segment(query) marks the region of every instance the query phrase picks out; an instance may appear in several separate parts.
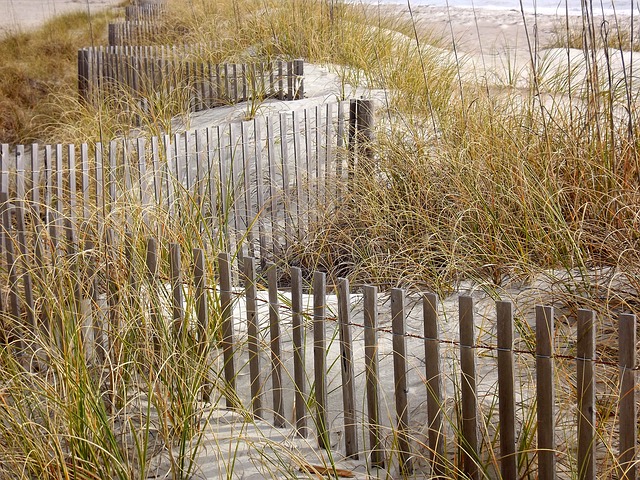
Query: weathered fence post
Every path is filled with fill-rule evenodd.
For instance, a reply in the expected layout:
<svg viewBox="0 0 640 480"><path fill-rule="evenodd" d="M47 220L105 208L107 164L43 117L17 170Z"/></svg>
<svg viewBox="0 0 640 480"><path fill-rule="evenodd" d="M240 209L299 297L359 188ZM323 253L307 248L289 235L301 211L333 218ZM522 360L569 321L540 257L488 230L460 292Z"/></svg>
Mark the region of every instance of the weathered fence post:
<svg viewBox="0 0 640 480"><path fill-rule="evenodd" d="M186 331L184 317L183 296L182 287L181 256L180 245L176 243L169 244L170 271L172 294L172 308L173 330L174 339L181 345L185 338Z"/></svg>
<svg viewBox="0 0 640 480"><path fill-rule="evenodd" d="M89 60L91 49L83 49L78 50L77 60L78 76L78 90L80 99L86 103L90 103L90 87L92 79L89 78Z"/></svg>
<svg viewBox="0 0 640 480"><path fill-rule="evenodd" d="M78 247L77 235L74 226L69 218L64 218L64 229L66 237L66 256L69 263L68 268L68 272L72 274L74 284L72 288L73 294L70 300L72 304L70 309L73 313L73 318L78 324L82 325L78 332L77 346L84 352L84 342L85 336L81 306L82 298L82 288L79 274Z"/></svg>
<svg viewBox="0 0 640 480"><path fill-rule="evenodd" d="M301 59L297 59L293 61L293 65L294 85L295 90L292 94L293 99L298 100L304 98L304 61Z"/></svg>
<svg viewBox="0 0 640 480"><path fill-rule="evenodd" d="M577 370L578 444L578 479L583 480L595 480L595 446L596 438L595 423L596 419L595 402L595 374L594 369L595 347L595 324L593 311L580 309L578 313L577 338Z"/></svg>
<svg viewBox="0 0 640 480"><path fill-rule="evenodd" d="M349 156L348 163L348 179L350 184L356 174L367 176L372 174L373 170L373 156L372 143L374 139L374 104L373 100L358 99L351 99L349 106L348 145Z"/></svg>
<svg viewBox="0 0 640 480"><path fill-rule="evenodd" d="M290 61L286 63L287 69L287 75L286 73L287 81L287 87L286 100L294 100L294 84L295 86L294 77L294 67L293 62Z"/></svg>
<svg viewBox="0 0 640 480"><path fill-rule="evenodd" d="M151 292L154 292L158 286L158 247L156 238L148 238L146 242L146 256L145 261L147 282ZM156 300L152 293L150 303L150 315L152 327L152 341L156 360L160 362L161 345L159 336L162 334L162 317Z"/></svg>
<svg viewBox="0 0 640 480"><path fill-rule="evenodd" d="M314 313L313 320L314 374L316 413L316 423L318 446L323 449L329 450L330 446L327 421L327 401L326 368L325 324L326 312L326 274L322 272L314 272L313 281L313 293Z"/></svg>
<svg viewBox="0 0 640 480"><path fill-rule="evenodd" d="M358 168L362 170L364 174L368 175L372 173L373 167L372 163L373 157L372 143L374 139L374 100L356 99L356 111L357 115L356 124L356 138L358 153Z"/></svg>
<svg viewBox="0 0 640 480"><path fill-rule="evenodd" d="M25 187L25 179L26 181L24 148L21 144L17 149L16 164L16 183L17 197L15 201L16 217L16 226L18 238L18 246L21 258L22 268L22 274L25 310L27 326L31 334L35 336L35 329L36 325L35 316L35 302L33 292L33 284L31 274L30 255L27 246L27 234L25 220L25 211L27 203Z"/></svg>
<svg viewBox="0 0 640 480"><path fill-rule="evenodd" d="M308 433L306 417L305 359L303 337L302 312L302 273L300 268L296 267L291 267L292 308L293 348L294 360L295 406L295 417L297 434L302 437L306 437Z"/></svg>
<svg viewBox="0 0 640 480"><path fill-rule="evenodd" d="M8 195L9 187L8 183L9 161L9 144L3 143L0 150L0 192L6 192Z"/></svg>
<svg viewBox="0 0 640 480"><path fill-rule="evenodd" d="M18 354L22 355L24 347L20 326L21 311L18 290L18 267L14 252L14 244L11 236L12 226L12 206L9 205L7 192L0 190L0 209L2 213L2 221L3 245L6 257L6 263L8 272L9 288L9 317L11 322L6 331L2 332L4 341L10 350L15 345Z"/></svg>
<svg viewBox="0 0 640 480"><path fill-rule="evenodd" d="M218 255L218 264L220 280L220 298L222 318L222 339L221 343L223 354L224 372L226 387L224 392L226 401L226 405L228 409L236 409L238 405L236 390L236 383L233 353L234 346L233 331L233 313L231 271L231 261L228 253L223 252Z"/></svg>
<svg viewBox="0 0 640 480"><path fill-rule="evenodd" d="M554 404L555 398L553 354L554 332L554 312L552 307L536 306L536 389L538 412L537 410L538 460L538 479L543 480L553 480L555 476L556 453L555 448L555 408Z"/></svg>
<svg viewBox="0 0 640 480"><path fill-rule="evenodd" d="M515 423L515 396L514 392L515 382L513 347L513 314L511 302L499 300L496 304L497 322L497 340L498 350L497 354L498 372L499 421L500 437L500 468L503 479L517 478L517 465Z"/></svg>
<svg viewBox="0 0 640 480"><path fill-rule="evenodd" d="M620 314L619 319L619 368L620 382L619 405L619 479L630 480L637 478L636 452L637 428L636 383L636 316L632 314Z"/></svg>
<svg viewBox="0 0 640 480"><path fill-rule="evenodd" d="M345 453L348 458L358 459L358 449L355 389L351 331L350 306L350 292L348 279L341 277L338 281L338 312L341 364L341 371L343 399L345 442Z"/></svg>
<svg viewBox="0 0 640 480"><path fill-rule="evenodd" d="M260 365L257 312L256 266L254 257L244 257L244 278L246 302L247 327L250 377L251 404L254 417L263 419L262 406L262 384L260 376Z"/></svg>
<svg viewBox="0 0 640 480"><path fill-rule="evenodd" d="M398 451L400 458L400 469L404 475L413 473L413 468L408 433L409 414L407 394L406 339L405 294L402 289L394 288L391 292L391 313L392 317L394 380L397 424Z"/></svg>
<svg viewBox="0 0 640 480"><path fill-rule="evenodd" d="M120 259L121 254L118 247L116 234L113 228L107 228L105 236L105 246L106 256L111 259L106 264L106 284L107 288L106 295L108 312L107 316L108 322L106 330L106 334L105 351L109 358L105 361L115 363L120 353L121 345L119 332L120 328L120 313L118 308L121 299L120 290L120 285L117 279L116 269ZM116 375L113 371L105 381L104 389L109 392L107 407L110 413L114 411L116 406L117 395L115 389L117 382ZM55 323L50 320L50 324Z"/></svg>
<svg viewBox="0 0 640 480"><path fill-rule="evenodd" d="M373 286L363 286L364 303L365 347L365 365L368 420L369 440L371 452L371 465L375 468L383 468L385 463L382 448L382 439L380 433L379 399L378 390L379 380L378 376L379 366L378 360L377 325L378 308L377 307L377 287Z"/></svg>
<svg viewBox="0 0 640 480"><path fill-rule="evenodd" d="M126 266L128 270L127 275L127 286L130 293L128 296L129 304L129 312L131 313L140 311L140 299L139 295L140 289L140 279L138 267L138 260L135 243L135 240L131 231L125 231L125 252Z"/></svg>
<svg viewBox="0 0 640 480"><path fill-rule="evenodd" d="M357 99L350 99L349 104L349 109L347 131L347 149L348 153L347 158L347 188L349 188L353 180L356 166L356 158L357 144L356 140L357 118Z"/></svg>
<svg viewBox="0 0 640 480"><path fill-rule="evenodd" d="M118 45L120 42L117 33L117 29L118 25L113 23L109 23L108 26L108 45L111 46Z"/></svg>
<svg viewBox="0 0 640 480"><path fill-rule="evenodd" d="M285 425L283 392L282 387L282 366L280 341L280 320L278 295L277 270L275 264L270 263L266 265L268 282L269 312L270 337L271 357L272 387L273 393L274 426L279 427L284 427Z"/></svg>
<svg viewBox="0 0 640 480"><path fill-rule="evenodd" d="M462 421L462 431L463 437L461 442L463 453L462 461L464 473L470 478L479 479L478 456L478 418L477 405L475 344L473 298L468 296L459 296L460 345L461 381Z"/></svg>
<svg viewBox="0 0 640 480"><path fill-rule="evenodd" d="M442 382L440 366L440 345L437 310L438 299L437 295L429 293L424 295L423 306L425 361L427 392L428 428L429 446L432 457L431 467L433 476L437 478L444 473L444 440L442 407L443 403L442 396Z"/></svg>
<svg viewBox="0 0 640 480"><path fill-rule="evenodd" d="M209 352L209 337L208 332L209 328L208 309L208 299L207 282L205 270L205 258L204 251L197 247L194 251L194 278L196 315L198 320L198 325L197 330L198 334L197 341L200 360L208 364ZM207 367L204 371L204 383L202 393L202 399L207 403L210 399L210 388Z"/></svg>

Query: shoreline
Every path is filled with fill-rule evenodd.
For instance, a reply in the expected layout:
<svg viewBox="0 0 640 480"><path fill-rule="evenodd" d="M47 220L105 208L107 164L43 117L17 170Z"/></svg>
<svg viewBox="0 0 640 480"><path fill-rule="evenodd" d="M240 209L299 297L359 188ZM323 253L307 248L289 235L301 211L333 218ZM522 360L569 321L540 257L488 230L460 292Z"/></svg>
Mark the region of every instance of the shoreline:
<svg viewBox="0 0 640 480"><path fill-rule="evenodd" d="M426 8L462 10L467 10L479 12L514 12L521 16L522 10L518 7L503 5L458 5L460 4L411 3L411 8L414 9ZM523 7L525 15L550 16L557 16L564 17L568 12L569 17L578 18L582 15L582 10L576 7L572 7L568 9L563 5L559 5L555 7L543 7L539 8L527 7ZM601 6L596 8L593 16L597 18L617 16L623 18L629 18L633 12L628 9L616 9L610 8L603 9ZM382 6L407 7L408 2L399 0L383 0L376 2L363 0L349 1L346 2L357 5L372 6Z"/></svg>
<svg viewBox="0 0 640 480"><path fill-rule="evenodd" d="M392 3L374 5L361 4L367 11L403 21L414 22L419 32L429 32L442 41L442 47L455 49L461 54L514 55L528 59L530 54L529 43L539 51L556 47L555 42L564 34L566 27L566 18L564 13L553 14L529 13L511 9L507 10L475 8L458 6L450 7L419 5L410 7L406 4ZM600 15L593 16L595 23L600 25L606 18L611 25L618 24L622 30L629 29L631 16L618 14L614 17ZM569 16L570 27L579 28L581 16Z"/></svg>

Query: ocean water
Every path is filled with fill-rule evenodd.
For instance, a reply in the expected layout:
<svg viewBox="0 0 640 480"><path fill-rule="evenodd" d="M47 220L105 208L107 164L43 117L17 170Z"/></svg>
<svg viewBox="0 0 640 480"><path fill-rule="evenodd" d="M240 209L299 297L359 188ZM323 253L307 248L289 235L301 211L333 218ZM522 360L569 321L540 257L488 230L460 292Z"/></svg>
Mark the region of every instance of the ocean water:
<svg viewBox="0 0 640 480"><path fill-rule="evenodd" d="M408 0L412 6L443 6L499 10L521 10L521 7L526 12L532 13L565 15L566 10L571 15L581 15L581 0L575 0L450 0ZM609 15L614 13L622 15L630 15L633 9L634 15L640 14L640 8L638 0L592 0L594 15L604 14ZM397 0L359 0L360 2L370 4L394 4L407 5L407 1Z"/></svg>

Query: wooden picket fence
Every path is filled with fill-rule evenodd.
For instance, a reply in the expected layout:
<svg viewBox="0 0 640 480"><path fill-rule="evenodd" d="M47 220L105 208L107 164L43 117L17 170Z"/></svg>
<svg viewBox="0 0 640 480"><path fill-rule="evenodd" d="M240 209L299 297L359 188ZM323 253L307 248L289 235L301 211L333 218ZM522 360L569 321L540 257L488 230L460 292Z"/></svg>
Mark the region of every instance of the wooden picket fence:
<svg viewBox="0 0 640 480"><path fill-rule="evenodd" d="M108 24L108 46L151 45L157 43L169 31L166 25L155 21L144 19L145 20L125 21L116 22Z"/></svg>
<svg viewBox="0 0 640 480"><path fill-rule="evenodd" d="M193 46L179 46L123 47L91 47L78 50L78 86L80 97L87 103L99 104L108 101L118 101L128 108L135 104L138 112L147 112L152 99L159 96L166 99L176 94L185 96L189 111L198 111L245 101L272 98L287 100L302 99L304 94L304 60L266 62L249 64L213 64L207 60L206 47L201 45Z"/></svg>
<svg viewBox="0 0 640 480"><path fill-rule="evenodd" d="M299 59L291 61L270 61L241 64L216 64L211 61L211 52L216 52L216 43L205 45L157 45L158 41L168 32L168 26L160 21L167 12L163 1L126 6L125 15L126 20L108 25L109 47L96 46L80 49L77 56L79 97L85 102L96 105L107 102L133 114L139 123L144 115L151 113L154 107L165 108L168 103L183 111L193 112L246 101L258 102L268 98L287 100L301 99L304 95L304 62Z"/></svg>
<svg viewBox="0 0 640 480"><path fill-rule="evenodd" d="M139 2L125 7L125 20L108 24L108 46L115 46L150 45L156 43L164 35L169 31L167 25L161 23L167 12L166 6L164 1L157 2Z"/></svg>
<svg viewBox="0 0 640 480"><path fill-rule="evenodd" d="M443 477L455 471L467 478L496 475L517 479L525 471L545 480L559 477L558 464L574 464L574 477L589 479L604 475L633 480L637 474L636 316L623 313L618 319L618 359L608 363L596 357L595 313L580 309L570 355L555 340L554 308L539 306L535 313L535 347L523 348L514 332L513 306L508 302L496 303L494 344L478 338L474 299L459 297L458 336L442 335L443 324L436 295L426 294L417 301L401 289L391 289L389 305L372 285L351 288L345 278L328 290L325 274L288 266L279 261L287 243L301 240L319 208L339 207L349 176L367 151L366 139L370 138L370 104L360 101L338 104L161 139L115 140L107 145L2 147L0 161L0 273L4 287L0 296L0 342L26 361L39 361L37 341L49 341L63 349L67 333L47 307L52 291L90 327L83 338L91 362L105 362L119 336L112 329L127 293L144 309L146 294L164 298L171 304L160 311L150 308L147 329L169 318L177 332L189 328L217 361L210 383L218 388L202 390L225 399L228 408L247 408L256 418L272 419L275 426L291 425L302 436L314 434L320 448L339 448L349 457L366 457L370 468L393 464L401 476L427 468L432 476ZM211 321L207 305L215 305L222 317L220 343L202 341ZM200 249L157 241L183 228L193 230L176 238L208 237ZM596 393L597 374L617 379L610 391ZM607 416L595 415L601 396L616 399ZM563 368L565 379L568 362L575 365L568 386L559 381L556 369ZM559 404L555 393L560 389L570 390L574 405ZM532 412L537 416L527 444L522 425ZM77 284L61 283L57 271L73 272ZM610 457L607 471L597 470L596 455ZM613 443L604 444L602 431L616 429ZM382 388L388 371L394 371L391 391ZM564 440L558 432L559 409L570 410L562 417ZM245 366L249 369L247 385L238 374ZM146 253L133 254L142 237ZM338 429L343 433L336 447L332 434ZM331 346L335 338L340 347L338 355ZM489 366L496 379L486 380Z"/></svg>
<svg viewBox="0 0 640 480"><path fill-rule="evenodd" d="M318 209L327 209L339 202L351 168L358 154L355 144L363 144L373 126L370 118L363 120L362 112L372 109L370 100L351 100L352 105L360 105L360 118L348 102L331 103L268 117L257 117L253 120L197 130L160 138L115 139L105 144L87 145L2 145L0 161L0 190L24 204L32 205L40 211L50 226L60 229L65 218L100 233L110 221L120 225L144 225L148 232L157 232L160 228L180 231L196 229L196 234L209 235L209 241L225 249L236 249L241 246L265 259L286 251L292 243L304 237L310 225L316 222Z"/></svg>
<svg viewBox="0 0 640 480"><path fill-rule="evenodd" d="M135 5L131 5L125 6L125 21L132 22L158 22L166 13L166 6L162 3L151 3L153 4Z"/></svg>
<svg viewBox="0 0 640 480"><path fill-rule="evenodd" d="M243 317L233 314L232 288L228 253L218 255L218 276L223 308L224 336L220 346L224 359L225 395L228 408L238 408L239 399L258 418L273 417L274 426L291 425L303 436L310 434L310 418L319 448L331 449L330 430L338 427L329 417L328 391L342 397L341 421L344 441L339 446L347 458L368 458L370 469L383 466L396 457L400 476L414 474L416 457L428 457L427 467L432 478L450 478L451 473L472 479L499 476L506 479L532 476L542 479L562 478L555 464L558 456L570 456L567 445L560 449L557 431L556 364L574 362L575 404L568 407L574 417L574 477L591 480L605 475L623 479L637 479L636 316L622 313L618 319L618 364L598 360L596 352L596 314L590 310L578 310L575 337L567 341L576 345L574 356L556 354L554 307L538 305L535 310L535 347L529 351L515 347L513 303L506 301L495 302L495 344L478 343L473 297L459 296L458 338L442 338L438 296L427 292L409 308L404 289L390 289L390 308L381 313L379 292L376 286L360 286L354 295L347 279L339 279L332 292L338 298L328 299L325 272L307 272L307 283L300 268L267 264L258 275L254 258L244 258L242 298L245 304ZM618 391L601 394L618 396L617 410L609 415L616 420L596 418L596 368L608 369L607 377L618 369ZM601 422L618 429L618 450L607 473L596 469L596 453L613 448L600 441ZM481 356L496 372L497 388L488 398L480 394L482 379L476 369ZM516 412L536 411L536 441L525 445L517 428L526 418L516 418ZM283 315L291 320L291 359L284 358L281 342L285 335L281 326ZM516 371L528 363L536 378L532 385L516 384ZM443 372L443 346L456 347L454 372ZM496 407L498 448L490 446L485 432ZM249 365L250 397L246 388L237 388L237 365ZM416 400L427 407L426 424L417 424L409 418ZM233 336L240 321L246 325L247 356ZM382 392L380 372L393 370L393 392ZM458 403L453 409L446 407L446 384L453 385ZM409 376L417 377L423 391L409 394ZM384 420L382 405L394 404L395 419ZM284 298L278 282L283 269L290 289ZM339 342L339 354L331 359L327 339ZM305 343L306 319L311 320L312 340ZM381 337L392 345L391 356L385 353L382 368L379 357L387 350ZM313 370L311 374L305 349L312 349ZM528 400L516 394L529 387L533 391ZM417 319L412 328L406 328L410 310ZM330 373L333 362L338 366L340 379ZM270 345L261 360L259 345ZM494 465L498 471L483 470L487 462ZM263 375L271 376L271 384L266 388ZM353 351L364 352L363 358L355 358ZM293 390L293 401L283 394ZM450 446L461 449L458 456ZM266 359L268 368L259 364ZM260 300L267 306L260 310Z"/></svg>
<svg viewBox="0 0 640 480"><path fill-rule="evenodd" d="M405 290L391 289L388 309L374 285L351 289L347 279L340 279L329 293L325 272L303 272L300 268L266 263L260 270L256 258L246 257L241 262L240 286L232 277L232 255L195 248L185 260L179 243L162 246L154 237L147 238L145 255L134 255L130 237L119 238L111 229L104 246L93 243L92 237L65 221L63 238L55 244L38 223L38 215L21 216L21 201L7 202L6 192L0 192L3 256L6 275L0 308L0 344L28 362L45 361L36 355L45 341L64 349L65 327L46 310L49 292L59 291L88 326L82 340L92 362L102 363L112 353L119 334L112 332L123 307L115 298L119 288L126 288L151 321L143 323L151 339L164 321L171 326L176 340L188 330L216 362L203 394L209 402L224 398L227 408L250 412L257 419L272 420L276 427L292 426L302 438L314 435L320 449L339 448L349 459L367 458L370 471L396 463L397 476L410 476L425 467L432 478L448 478L452 471L472 480L493 475L481 465L498 463L501 478L520 478L523 470L540 479L557 479L556 457L573 455L567 447L559 450L555 392L559 382L554 372L557 362L575 362L574 435L577 447L573 461L577 478L592 479L604 474L596 469L596 452L604 450L614 459L609 475L632 480L637 474L636 349L636 316L624 313L618 318L619 338L617 409L610 418L596 418L596 368L607 368L612 376L612 365L596 360L595 313L586 309L578 311L574 356L557 355L553 307L536 307L536 343L531 352L516 348L512 303L496 302L495 344L478 343L473 297L459 296L459 336L454 339L442 337L437 295L426 293L416 305L409 307ZM536 441L521 448L518 426L532 409L536 411ZM617 423L619 444L617 453L601 443L597 428L601 422ZM56 276L42 272L65 263L76 272L78 285L56 285ZM516 399L528 386L515 383L515 371L530 368L535 372L535 394ZM489 362L497 373L497 392L479 394L487 376L476 373L481 358L485 372ZM213 303L220 313L222 338L216 344L207 339L211 321L208 306ZM499 451L485 433L497 407ZM153 302L145 302L145 296L168 297L166 320ZM426 403L426 422L411 419L412 411ZM454 344L457 348L450 372L442 368ZM384 391L382 377L393 370L392 391ZM451 384L457 404L452 409L446 401ZM330 434L339 428L343 441L334 446ZM248 386L237 373L249 367ZM339 413L330 409L338 396L342 401ZM410 312L421 319L407 327ZM100 284L106 284L107 298L100 294ZM207 276L207 263L214 265L214 273ZM107 265L123 265L124 273ZM115 278L125 276L127 288ZM88 302L91 307L82 312L80 306ZM329 345L338 342L339 354ZM427 462L416 466L418 457Z"/></svg>

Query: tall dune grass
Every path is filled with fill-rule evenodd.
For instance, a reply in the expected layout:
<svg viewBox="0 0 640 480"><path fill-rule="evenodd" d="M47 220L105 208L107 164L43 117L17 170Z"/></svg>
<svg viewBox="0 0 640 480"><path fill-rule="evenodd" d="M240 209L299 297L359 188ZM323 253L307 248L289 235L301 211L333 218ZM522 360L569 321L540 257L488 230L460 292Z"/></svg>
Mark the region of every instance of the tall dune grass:
<svg viewBox="0 0 640 480"><path fill-rule="evenodd" d="M416 29L411 22L379 16L376 9L323 0L258 0L176 1L169 4L172 31L157 42L212 43L210 56L217 61L301 57L310 62L329 63L343 78L345 89L336 96L349 97L346 85L386 89L386 104L378 106L376 140L372 146L375 168L371 175L356 172L339 209L322 215L305 242L300 242L282 261L325 270L332 276L349 276L352 281L433 289L441 293L453 292L461 281L472 277L495 296L510 282L528 282L540 274L562 285L557 301L573 309L578 305L598 308L605 317L621 309L635 309L640 282L639 255L640 204L637 90L629 62L625 72L614 66L636 42L624 27L613 35L593 19L576 33L570 29L555 47L561 52L529 52L537 60L513 73L513 80L490 85L474 82L487 72L465 73L469 63L442 53L448 42ZM188 478L196 470L195 461L207 410L202 405L202 380L212 361L200 355L193 337L176 347L169 331L150 324L148 312L153 305L167 316L168 293L149 284L144 268L147 231L140 212L130 211L135 227L129 251L95 250L103 268L112 270L114 284L101 286L107 294L117 291L119 321L114 344L101 363L87 362L81 334L84 319L67 287L78 283L78 266L63 263L87 260L71 256L33 276L47 294L41 308L59 323L64 346L34 332L32 357L45 356L49 367L35 373L4 350L0 354L0 445L6 455L0 463L0 476L8 477L17 471L25 478L142 478L151 471L156 449L164 453L171 478ZM0 78L0 103L6 114L0 130L1 142L57 141L84 142L129 133L134 122L109 103L91 107L76 101L74 60L77 48L99 40L88 36L86 17L72 16L45 26L41 31L10 37L0 42L0 52L8 64ZM193 207L181 226L165 225L161 240L217 251L219 238L202 238L197 200L186 199ZM152 115L145 117L141 131L169 133L173 116L186 113L181 95L176 99L156 97ZM214 318L208 335L217 339L221 305L215 296L210 303ZM528 416L522 436L522 450L532 448L534 423ZM488 456L481 468L490 476L495 468L493 444L487 439ZM93 32L103 31L107 15L91 18ZM131 267L143 279L141 287L123 274ZM125 239L129 228L114 221L115 235ZM530 458L523 454L522 473L532 478ZM610 272L594 282L593 269Z"/></svg>

